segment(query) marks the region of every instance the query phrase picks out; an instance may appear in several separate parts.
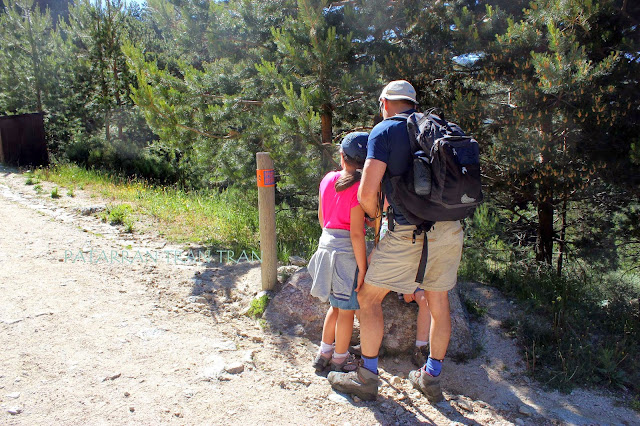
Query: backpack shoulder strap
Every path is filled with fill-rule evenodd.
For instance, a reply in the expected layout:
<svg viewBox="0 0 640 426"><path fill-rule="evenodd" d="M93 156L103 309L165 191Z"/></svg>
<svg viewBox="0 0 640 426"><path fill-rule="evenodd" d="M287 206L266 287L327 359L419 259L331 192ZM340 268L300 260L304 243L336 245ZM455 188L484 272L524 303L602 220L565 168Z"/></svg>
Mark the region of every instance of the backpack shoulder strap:
<svg viewBox="0 0 640 426"><path fill-rule="evenodd" d="M422 150L427 155L429 155L429 151L424 149L421 145L419 141L420 135L424 130L425 122L429 120L429 116L421 113L416 112L410 115L407 120L407 128L411 145L412 154Z"/></svg>
<svg viewBox="0 0 640 426"><path fill-rule="evenodd" d="M417 140L419 130L418 121L420 121L423 116L423 114L415 112L410 114L404 113L400 113L386 119L385 120L403 121L407 123L407 129L409 137L411 148L412 154L418 151L422 150Z"/></svg>

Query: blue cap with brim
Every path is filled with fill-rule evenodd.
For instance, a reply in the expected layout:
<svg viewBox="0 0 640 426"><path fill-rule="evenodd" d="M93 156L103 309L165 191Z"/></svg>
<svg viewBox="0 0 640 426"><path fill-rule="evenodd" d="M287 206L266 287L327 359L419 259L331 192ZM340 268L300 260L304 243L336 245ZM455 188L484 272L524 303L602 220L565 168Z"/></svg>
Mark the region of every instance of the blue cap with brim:
<svg viewBox="0 0 640 426"><path fill-rule="evenodd" d="M344 154L355 160L359 162L365 162L367 155L367 146L368 138L369 134L365 132L351 132L344 137L341 143L341 147Z"/></svg>

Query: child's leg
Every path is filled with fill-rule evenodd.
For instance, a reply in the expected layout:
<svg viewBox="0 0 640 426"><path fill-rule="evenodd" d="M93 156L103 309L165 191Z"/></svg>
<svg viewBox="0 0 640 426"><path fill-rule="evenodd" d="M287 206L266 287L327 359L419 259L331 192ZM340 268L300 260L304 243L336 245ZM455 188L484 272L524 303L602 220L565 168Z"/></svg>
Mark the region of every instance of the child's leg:
<svg viewBox="0 0 640 426"><path fill-rule="evenodd" d="M331 345L335 342L336 336L336 325L338 318L338 309L336 308L330 307L327 312L324 323L323 328L322 338L322 342L326 344Z"/></svg>
<svg viewBox="0 0 640 426"><path fill-rule="evenodd" d="M321 372L325 370L329 364L333 354L334 354L334 345L336 328L336 324L338 317L338 310L331 307L327 311L323 328L322 340L320 345L320 349L313 362L313 365L317 372Z"/></svg>
<svg viewBox="0 0 640 426"><path fill-rule="evenodd" d="M336 339L335 354L344 354L348 353L348 349L352 334L354 319L354 310L335 309L338 311L338 315L335 335Z"/></svg>
<svg viewBox="0 0 640 426"><path fill-rule="evenodd" d="M417 319L416 346L423 346L428 342L431 323L431 315L430 311L424 290L419 289L415 293L415 300L419 307Z"/></svg>
<svg viewBox="0 0 640 426"><path fill-rule="evenodd" d="M412 358L412 361L416 366L421 367L425 364L429 355L429 345L428 347L431 322L431 313L423 290L417 289L411 296L416 302L419 307L417 318L417 325L415 346Z"/></svg>

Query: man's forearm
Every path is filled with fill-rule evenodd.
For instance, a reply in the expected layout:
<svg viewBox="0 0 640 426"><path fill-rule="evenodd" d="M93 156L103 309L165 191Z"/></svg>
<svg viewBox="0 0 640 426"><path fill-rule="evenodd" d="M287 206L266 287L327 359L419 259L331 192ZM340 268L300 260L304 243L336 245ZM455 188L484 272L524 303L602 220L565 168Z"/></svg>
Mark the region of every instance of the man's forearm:
<svg viewBox="0 0 640 426"><path fill-rule="evenodd" d="M358 192L358 201L367 215L372 218L376 217L378 213L378 208L380 185L386 169L386 163L373 159L367 159L364 166L360 186Z"/></svg>
<svg viewBox="0 0 640 426"><path fill-rule="evenodd" d="M360 204L367 215L371 218L375 218L378 214L378 193L374 194L362 194L362 198L359 200Z"/></svg>

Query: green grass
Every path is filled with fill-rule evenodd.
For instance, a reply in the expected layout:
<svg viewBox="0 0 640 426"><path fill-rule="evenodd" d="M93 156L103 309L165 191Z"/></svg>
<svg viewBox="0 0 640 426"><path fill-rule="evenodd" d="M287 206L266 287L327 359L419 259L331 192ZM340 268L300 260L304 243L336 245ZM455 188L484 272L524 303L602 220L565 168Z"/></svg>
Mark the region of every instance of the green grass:
<svg viewBox="0 0 640 426"><path fill-rule="evenodd" d="M257 189L229 188L225 190L186 190L174 187L152 185L142 180L126 179L120 176L94 170L89 170L73 165L64 164L34 171L34 178L50 181L67 188L75 188L88 191L90 197L100 196L113 206L125 204L131 209L125 216L131 220L121 222L132 231L134 225L142 230L148 225L170 241L180 243L197 243L221 249L233 250L237 252L254 250L259 253L259 221L257 203ZM285 261L290 254L309 258L315 250L321 230L317 222L317 213L278 205L276 215L276 221L278 241L278 257Z"/></svg>
<svg viewBox="0 0 640 426"><path fill-rule="evenodd" d="M56 198L60 198L59 189L58 187L54 187L51 192L51 198L58 199Z"/></svg>
<svg viewBox="0 0 640 426"><path fill-rule="evenodd" d="M482 306L476 301L471 300L464 297L462 300L468 312L473 318L478 319L484 316L488 311L487 307Z"/></svg>
<svg viewBox="0 0 640 426"><path fill-rule="evenodd" d="M123 225L125 232L132 233L134 229L135 216L132 213L133 210L131 206L127 204L121 204L117 205L108 205L106 211L99 215L103 221L107 222L111 225Z"/></svg>
<svg viewBox="0 0 640 426"><path fill-rule="evenodd" d="M263 295L257 298L253 299L250 306L248 311L247 311L246 315L253 318L261 318L264 313L269 301L269 297L267 294L263 294Z"/></svg>
<svg viewBox="0 0 640 426"><path fill-rule="evenodd" d="M39 183L40 183L38 179L36 177L35 179L34 172L32 171L28 171L24 173L25 178L26 176L25 185L35 185Z"/></svg>
<svg viewBox="0 0 640 426"><path fill-rule="evenodd" d="M640 328L640 317L632 302L640 293L640 288L633 276L613 273L603 275L582 265L568 264L560 277L555 270L531 260L524 259L518 262L497 262L488 260L485 251L466 250L460 270L461 276L495 286L517 300L513 312L513 317L503 323L503 328L508 335L517 336L524 354L529 373L544 384L567 392L577 385L589 386L600 385L616 390L627 389L640 396Z"/></svg>
<svg viewBox="0 0 640 426"><path fill-rule="evenodd" d="M506 232L504 212L485 204L476 210L476 214L465 229L465 249L459 271L460 278L479 282L497 287L515 301L510 317L501 325L508 336L517 337L530 375L544 384L567 392L577 385L606 387L613 390L628 390L637 400L640 394L640 317L637 300L640 295L640 275L630 270L618 253L618 269L605 258L572 256L566 259L560 275L554 266L536 261L531 246L514 241L512 232ZM535 218L536 211L523 212ZM475 306L467 306L473 314Z"/></svg>

